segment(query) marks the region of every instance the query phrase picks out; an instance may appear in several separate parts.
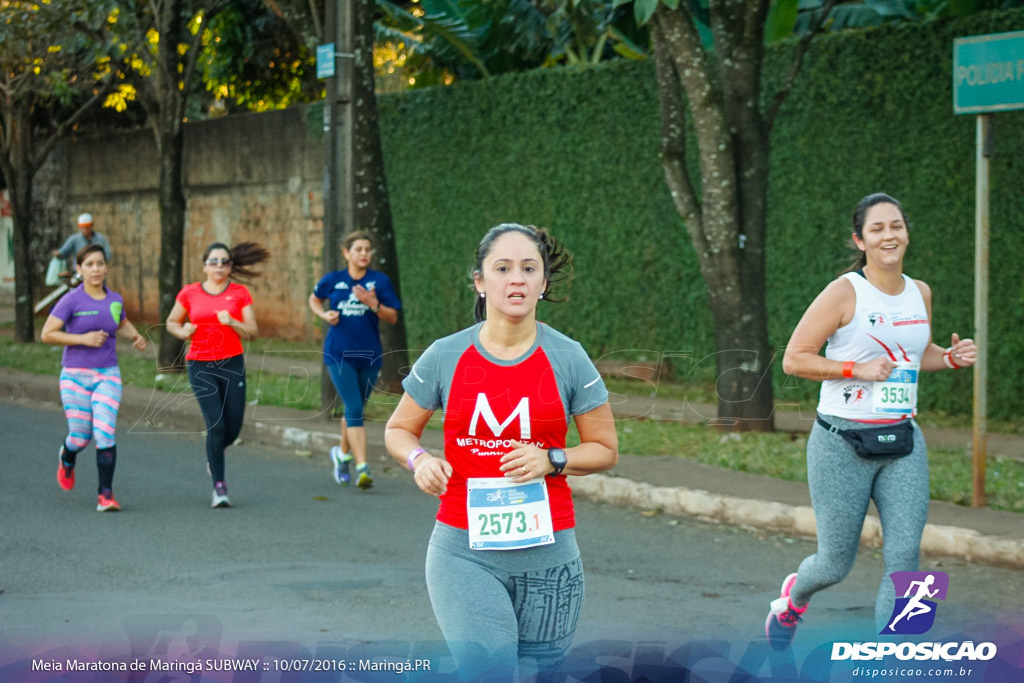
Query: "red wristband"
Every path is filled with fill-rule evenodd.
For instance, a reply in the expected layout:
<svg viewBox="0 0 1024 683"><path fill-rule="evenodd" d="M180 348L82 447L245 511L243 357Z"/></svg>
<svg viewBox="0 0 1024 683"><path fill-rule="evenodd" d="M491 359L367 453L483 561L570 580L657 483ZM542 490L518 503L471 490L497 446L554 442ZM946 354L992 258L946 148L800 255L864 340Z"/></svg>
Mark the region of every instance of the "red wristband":
<svg viewBox="0 0 1024 683"><path fill-rule="evenodd" d="M853 378L853 371L855 363L852 361L845 361L842 365L842 376L845 378Z"/></svg>
<svg viewBox="0 0 1024 683"><path fill-rule="evenodd" d="M959 369L963 367L956 364L952 357L952 347L947 348L943 354L943 360L946 366L950 369Z"/></svg>

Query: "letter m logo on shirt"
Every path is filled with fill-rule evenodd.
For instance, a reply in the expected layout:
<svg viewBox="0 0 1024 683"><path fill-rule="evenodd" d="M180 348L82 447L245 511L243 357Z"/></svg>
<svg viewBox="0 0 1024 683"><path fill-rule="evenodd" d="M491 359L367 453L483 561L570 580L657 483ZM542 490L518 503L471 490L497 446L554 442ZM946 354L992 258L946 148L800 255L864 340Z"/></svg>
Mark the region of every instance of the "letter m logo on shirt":
<svg viewBox="0 0 1024 683"><path fill-rule="evenodd" d="M515 408L505 421L499 424L485 393L479 392L469 428L469 435L476 437L479 418L483 418L495 437L500 437L505 429L518 415L520 426L520 433L519 440L529 440L531 436L531 429L529 405L529 397L523 397Z"/></svg>

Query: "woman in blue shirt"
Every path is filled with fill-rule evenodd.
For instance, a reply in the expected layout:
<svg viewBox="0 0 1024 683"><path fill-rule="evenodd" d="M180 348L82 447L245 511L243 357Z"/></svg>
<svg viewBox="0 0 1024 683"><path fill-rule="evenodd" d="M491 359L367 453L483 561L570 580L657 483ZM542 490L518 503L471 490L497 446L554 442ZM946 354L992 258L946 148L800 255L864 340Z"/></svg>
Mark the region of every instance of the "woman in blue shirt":
<svg viewBox="0 0 1024 683"><path fill-rule="evenodd" d="M330 326L324 344L324 360L337 392L344 404L344 416L341 421L341 443L330 450L335 481L346 486L351 480L350 464L355 459L357 486L362 489L371 488L373 480L366 459L366 437L363 419L364 406L372 391L382 364L382 349L379 332L379 320L396 323L401 305L390 279L383 273L369 268L374 251L371 236L365 231L355 231L346 237L342 254L347 262L347 268L327 274L319 281L309 299L309 308Z"/></svg>

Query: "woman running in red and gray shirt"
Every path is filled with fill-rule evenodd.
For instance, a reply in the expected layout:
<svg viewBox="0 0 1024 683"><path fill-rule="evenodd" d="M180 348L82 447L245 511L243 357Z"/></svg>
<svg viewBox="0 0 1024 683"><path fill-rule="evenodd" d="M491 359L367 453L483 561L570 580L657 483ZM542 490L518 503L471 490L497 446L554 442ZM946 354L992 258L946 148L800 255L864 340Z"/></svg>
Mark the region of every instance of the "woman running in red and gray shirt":
<svg viewBox="0 0 1024 683"><path fill-rule="evenodd" d="M573 501L565 474L579 476L607 470L617 463L618 443L607 391L597 370L579 343L536 319L538 301L552 301L551 284L568 283L572 256L545 230L513 223L493 227L478 244L473 280L477 295L474 313L478 324L435 342L422 354L403 383L405 393L386 427L385 443L392 456L410 469L419 488L441 500L427 555L426 578L431 605L449 648L458 661L460 676L504 679L555 676L573 640L583 602L584 576L576 539ZM444 410L444 453L435 455L420 447L420 436L434 411ZM577 426L579 443L570 446L567 439L570 420Z"/></svg>
<svg viewBox="0 0 1024 683"><path fill-rule="evenodd" d="M257 244L246 241L231 248L221 243L212 243L203 252L205 282L186 285L176 297L176 302L166 321L170 333L179 339L191 342L186 358L190 383L202 411L207 430L206 443L208 466L213 482L212 507L230 507L226 484L224 451L241 433L246 399L243 339L250 340L258 334L258 327L247 287L229 280L257 276L249 267L267 260L269 252Z"/></svg>

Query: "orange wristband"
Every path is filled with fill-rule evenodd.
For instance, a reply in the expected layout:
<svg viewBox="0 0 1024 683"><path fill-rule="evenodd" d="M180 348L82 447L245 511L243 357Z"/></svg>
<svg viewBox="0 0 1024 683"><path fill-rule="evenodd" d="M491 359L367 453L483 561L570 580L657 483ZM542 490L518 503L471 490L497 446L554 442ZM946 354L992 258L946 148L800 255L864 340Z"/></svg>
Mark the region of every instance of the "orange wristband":
<svg viewBox="0 0 1024 683"><path fill-rule="evenodd" d="M842 365L842 376L845 378L853 378L853 370L855 363L852 361L845 361Z"/></svg>

